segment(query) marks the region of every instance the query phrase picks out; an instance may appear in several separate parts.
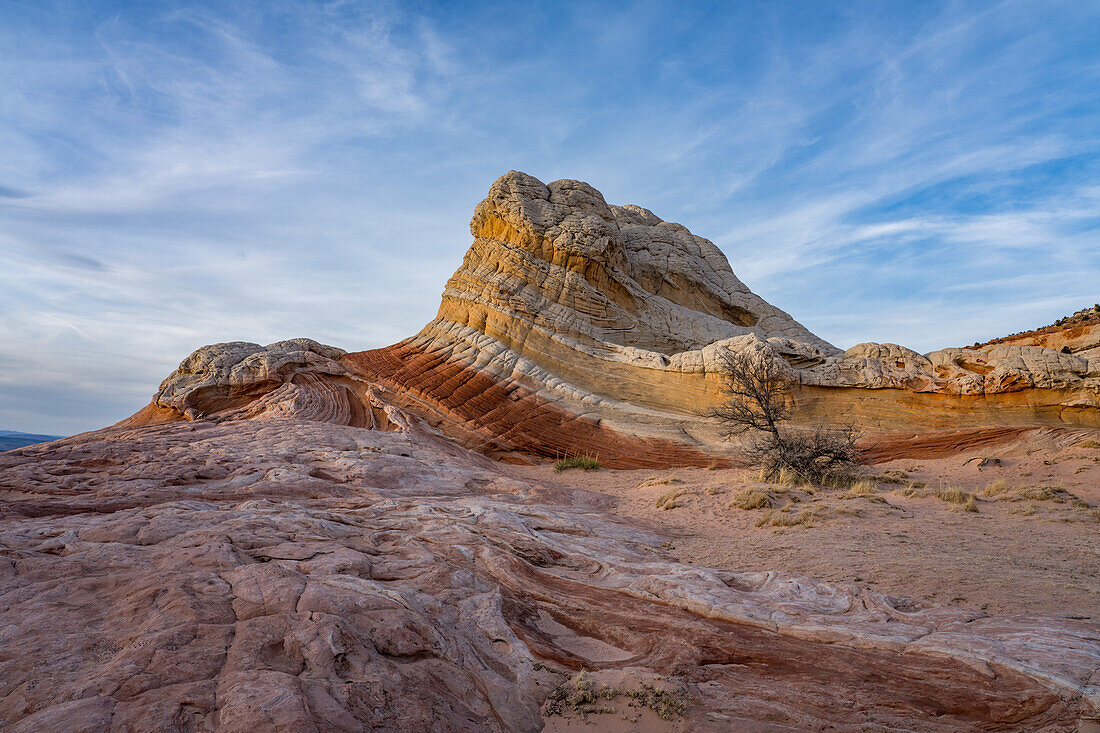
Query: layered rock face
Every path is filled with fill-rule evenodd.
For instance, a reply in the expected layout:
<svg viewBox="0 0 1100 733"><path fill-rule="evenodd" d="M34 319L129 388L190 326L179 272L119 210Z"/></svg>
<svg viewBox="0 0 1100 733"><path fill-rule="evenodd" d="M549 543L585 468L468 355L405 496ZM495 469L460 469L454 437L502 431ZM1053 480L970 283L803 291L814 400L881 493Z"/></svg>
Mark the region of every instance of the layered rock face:
<svg viewBox="0 0 1100 733"><path fill-rule="evenodd" d="M980 345L976 344L974 348L986 350L1001 344L1037 346L1073 354L1082 358L1100 358L1100 305L1095 305L1091 308L1084 309L1045 327L1000 338Z"/></svg>
<svg viewBox="0 0 1100 733"><path fill-rule="evenodd" d="M842 352L746 288L714 244L637 206L612 206L589 184L566 180L546 184L514 170L496 181L470 221L474 241L460 267L446 285L437 317L414 337L388 348L349 354L302 339L270 345L222 344L197 351L167 380L151 406L131 420L132 425L204 415L220 419L288 415L352 425L390 427L395 410L418 417L440 433L494 457L519 460L585 453L618 467L722 464L726 451L713 424L699 415L721 399L721 349L758 350L784 361L795 383L795 421L851 424L873 433L911 433L1047 426L1100 426L1100 359L1091 348L1055 349L1027 340L921 354L898 345L865 343Z"/></svg>
<svg viewBox="0 0 1100 733"><path fill-rule="evenodd" d="M507 476L491 462L415 426L384 432L284 416L250 420L193 422L107 430L0 455L0 729L14 733L45 731L535 731L543 728L543 702L581 671L619 670L681 690L685 709L664 730L770 730L1071 731L1099 705L1100 627L1091 622L1035 617L996 617L957 608L927 607L866 590L770 572L730 572L677 563L660 555L662 537L607 515L608 497Z"/></svg>

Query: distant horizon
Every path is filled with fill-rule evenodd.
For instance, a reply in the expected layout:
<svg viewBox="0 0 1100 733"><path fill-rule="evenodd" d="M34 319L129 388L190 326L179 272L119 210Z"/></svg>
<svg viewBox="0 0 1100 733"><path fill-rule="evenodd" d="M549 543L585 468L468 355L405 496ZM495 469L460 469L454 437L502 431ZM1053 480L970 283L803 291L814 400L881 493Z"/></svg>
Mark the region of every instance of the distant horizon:
<svg viewBox="0 0 1100 733"><path fill-rule="evenodd" d="M1057 2L775 4L565 3L519 7L507 3L285 2L237 9L213 2L9 2L0 7L0 145L0 428L54 435L105 427L141 408L180 361L203 344L237 340L265 343L302 336L352 351L385 346L412 335L435 316L441 290L471 243L467 222L494 179L513 168L541 179L584 179L615 204L637 204L716 243L747 287L841 349L866 341L898 343L922 353L1039 328L1096 302L1100 292L1100 50L1092 32L1100 23L1100 4Z"/></svg>

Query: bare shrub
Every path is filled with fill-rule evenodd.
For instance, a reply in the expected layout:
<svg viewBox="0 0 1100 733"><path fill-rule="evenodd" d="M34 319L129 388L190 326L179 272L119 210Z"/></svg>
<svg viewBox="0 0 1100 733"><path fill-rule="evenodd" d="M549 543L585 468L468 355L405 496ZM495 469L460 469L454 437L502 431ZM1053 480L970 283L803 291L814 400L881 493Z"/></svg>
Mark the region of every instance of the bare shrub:
<svg viewBox="0 0 1100 733"><path fill-rule="evenodd" d="M787 425L791 415L790 403L791 377L778 360L763 352L724 350L719 355L723 371L723 402L705 413L719 422L724 438L746 435L742 449L745 458L761 468L761 479L773 483L824 485L828 484L847 485L851 483L860 457L857 445L858 433L851 427L837 429L818 426L810 429L794 429Z"/></svg>
<svg viewBox="0 0 1100 733"><path fill-rule="evenodd" d="M772 511L760 518L756 523L756 527L774 527L779 528L803 526L808 528L814 526L816 520L821 517L822 510L817 508L803 510L799 513L779 511Z"/></svg>

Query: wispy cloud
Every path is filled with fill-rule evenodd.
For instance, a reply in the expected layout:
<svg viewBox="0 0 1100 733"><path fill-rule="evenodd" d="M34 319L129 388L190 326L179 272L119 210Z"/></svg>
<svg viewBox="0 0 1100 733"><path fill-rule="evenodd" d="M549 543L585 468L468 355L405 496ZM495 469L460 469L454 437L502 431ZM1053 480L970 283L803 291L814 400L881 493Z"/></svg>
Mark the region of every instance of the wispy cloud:
<svg viewBox="0 0 1100 733"><path fill-rule="evenodd" d="M439 291L469 244L466 220L494 177L514 167L542 178L586 178L617 203L638 202L717 241L747 284L840 346L874 338L930 349L1039 325L1095 299L1099 264L1100 56L1092 36L1100 11L1087 3L850 4L842 9L769 4L687 9L670 3L426 6L381 2L281 2L249 7L210 3L9 3L0 9L0 409L0 426L51 433L96 427L131 413L185 354L204 343L238 339L266 342L304 334L346 348L376 347L411 334L434 315Z"/></svg>

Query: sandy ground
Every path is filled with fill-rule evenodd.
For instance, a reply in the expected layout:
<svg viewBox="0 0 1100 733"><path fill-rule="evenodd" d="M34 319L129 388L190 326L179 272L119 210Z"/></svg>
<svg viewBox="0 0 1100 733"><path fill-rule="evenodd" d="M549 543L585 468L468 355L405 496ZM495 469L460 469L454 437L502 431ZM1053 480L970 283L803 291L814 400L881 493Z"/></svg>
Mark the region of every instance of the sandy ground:
<svg viewBox="0 0 1100 733"><path fill-rule="evenodd" d="M555 481L615 497L614 513L651 521L668 535L667 554L683 561L732 570L774 570L798 573L829 582L853 583L893 595L944 605L960 605L999 614L1033 614L1100 619L1100 431L1063 433L1043 429L1013 444L981 452L932 460L901 460L870 467L871 495L846 498L842 489L794 489L764 485L747 469L602 470L554 472L550 465L511 468L519 475ZM754 488L772 491L773 508L742 509L731 505L740 492ZM976 511L959 511L960 506L928 494L952 488L974 493ZM757 526L764 518L795 519L804 512L813 512L813 523L788 527ZM1045 499L1019 499L1017 489L1064 489ZM1001 480L1009 489L996 496L982 496L986 487ZM671 492L683 492L666 503L667 509L656 505ZM994 459L981 468L981 458ZM916 495L903 495L911 487Z"/></svg>

